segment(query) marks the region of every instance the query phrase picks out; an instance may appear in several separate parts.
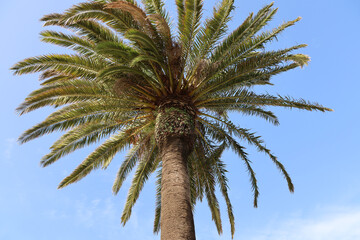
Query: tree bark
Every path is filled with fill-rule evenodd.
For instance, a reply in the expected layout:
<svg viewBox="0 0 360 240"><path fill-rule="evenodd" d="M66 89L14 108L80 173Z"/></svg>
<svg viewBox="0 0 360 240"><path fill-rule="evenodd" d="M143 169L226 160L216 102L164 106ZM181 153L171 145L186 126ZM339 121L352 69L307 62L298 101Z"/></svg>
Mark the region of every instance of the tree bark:
<svg viewBox="0 0 360 240"><path fill-rule="evenodd" d="M168 137L163 143L161 156L162 158L162 175L161 198L161 240L195 240L195 233L193 216L191 206L189 177L187 169L188 145L184 138L173 136L175 137Z"/></svg>

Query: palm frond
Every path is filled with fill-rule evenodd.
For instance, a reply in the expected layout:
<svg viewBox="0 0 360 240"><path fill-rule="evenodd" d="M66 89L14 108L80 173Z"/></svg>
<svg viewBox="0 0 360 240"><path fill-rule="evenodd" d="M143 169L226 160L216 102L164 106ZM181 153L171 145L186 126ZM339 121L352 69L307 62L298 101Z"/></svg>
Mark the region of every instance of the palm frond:
<svg viewBox="0 0 360 240"><path fill-rule="evenodd" d="M194 42L194 47L193 52L194 58L201 59L205 58L208 54L215 47L217 42L220 38L224 36L224 35L227 30L227 24L230 20L230 14L234 8L234 0L224 0L218 4L217 8L214 8L213 16L207 19L203 27L199 31ZM196 66L193 70L196 71Z"/></svg>
<svg viewBox="0 0 360 240"><path fill-rule="evenodd" d="M161 215L161 186L162 174L161 169L159 169L156 178L156 199L155 206L156 204L155 210L155 214L153 230L154 233L159 233L160 229Z"/></svg>
<svg viewBox="0 0 360 240"><path fill-rule="evenodd" d="M149 15L156 14L160 15L167 23L168 25L170 22L169 15L167 11L165 10L164 5L165 5L163 1L161 0L142 0L142 2L145 6L146 13Z"/></svg>
<svg viewBox="0 0 360 240"><path fill-rule="evenodd" d="M260 9L254 17L252 13L245 19L243 23L224 39L223 42L218 45L215 49L212 55L212 61L221 61L226 58L246 39L249 39L266 25L270 21L277 11L277 9L271 9L274 3L272 3Z"/></svg>
<svg viewBox="0 0 360 240"><path fill-rule="evenodd" d="M61 181L58 188L62 188L72 183L76 182L80 180L87 175L93 170L98 168L106 164L112 160L117 153L123 150L131 144L132 136L133 136L141 131L141 129L152 123L150 122L141 126L130 129L126 131L121 132L115 135L114 135L97 148L76 168L71 174Z"/></svg>
<svg viewBox="0 0 360 240"><path fill-rule="evenodd" d="M42 38L40 39L44 42L50 43L65 47L72 49L73 49L80 54L88 56L90 56L94 55L94 50L95 44L90 41L74 35L72 35L62 34L64 33L48 30L40 33L40 34Z"/></svg>
<svg viewBox="0 0 360 240"><path fill-rule="evenodd" d="M254 207L257 207L258 198L259 194L259 191L255 174L251 166L251 161L248 159L247 154L244 147L238 144L236 140L232 137L223 129L216 123L212 123L206 120L199 118L197 119L208 127L208 134L211 134L211 137L215 139L220 142L225 142L227 145L229 147L243 160L249 174L250 178L251 185L254 197L254 202L253 200Z"/></svg>
<svg viewBox="0 0 360 240"><path fill-rule="evenodd" d="M11 68L15 74L19 75L32 73L44 71L49 70L59 71L63 73L75 76L91 78L95 78L97 73L105 66L103 63L94 59L90 59L82 56L74 55L63 55L54 54L50 55L47 55L36 57L26 59L18 63Z"/></svg>
<svg viewBox="0 0 360 240"><path fill-rule="evenodd" d="M183 13L179 14L179 31L178 33L179 37L179 41L182 46L183 50L183 56L185 63L188 58L197 34L199 30L200 25L200 21L202 14L202 9L203 5L202 0L185 0L183 4ZM182 4L178 5L179 6Z"/></svg>
<svg viewBox="0 0 360 240"><path fill-rule="evenodd" d="M89 20L94 21L99 21L105 24L110 28L118 32L123 33L129 29L138 27L129 13L120 11L115 9L106 8L106 2L92 1L78 4L67 10L59 19L59 24L66 26L72 26L81 25ZM119 40L115 35L110 34L105 39L110 40ZM41 20L45 21L45 24L52 24L50 23L47 15Z"/></svg>
<svg viewBox="0 0 360 240"><path fill-rule="evenodd" d="M157 147L154 143L151 148L146 152L144 156L140 161L136 171L130 188L129 191L124 209L122 215L121 220L124 225L125 225L128 220L129 219L131 214L132 208L134 205L139 196L140 192L143 187L144 184L154 169L154 166L156 169L156 155Z"/></svg>
<svg viewBox="0 0 360 240"><path fill-rule="evenodd" d="M150 135L148 135L141 140L130 149L126 157L122 163L120 167L113 185L113 193L116 194L118 193L123 183L127 176L136 164L140 161L141 157L141 154L149 150L147 146L146 146L150 140Z"/></svg>

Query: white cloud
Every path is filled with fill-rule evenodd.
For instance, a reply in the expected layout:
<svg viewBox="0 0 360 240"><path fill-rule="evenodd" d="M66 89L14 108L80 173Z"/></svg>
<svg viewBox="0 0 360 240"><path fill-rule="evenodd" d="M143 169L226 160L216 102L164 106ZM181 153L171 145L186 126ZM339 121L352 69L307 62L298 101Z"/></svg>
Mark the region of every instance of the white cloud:
<svg viewBox="0 0 360 240"><path fill-rule="evenodd" d="M13 149L16 142L16 139L14 138L8 138L4 141L6 142L5 145L5 149L3 153L4 158L8 160L11 159Z"/></svg>
<svg viewBox="0 0 360 240"><path fill-rule="evenodd" d="M328 208L317 212L316 216L308 217L299 217L286 220L276 224L274 222L259 234L256 236L249 239L252 240L294 240L351 240L360 239L360 208Z"/></svg>
<svg viewBox="0 0 360 240"><path fill-rule="evenodd" d="M114 205L111 199L97 199L91 200L83 199L75 202L74 206L75 214L75 220L80 224L86 227L90 228L94 226L99 220L111 222L115 220L116 217L114 213L115 213Z"/></svg>

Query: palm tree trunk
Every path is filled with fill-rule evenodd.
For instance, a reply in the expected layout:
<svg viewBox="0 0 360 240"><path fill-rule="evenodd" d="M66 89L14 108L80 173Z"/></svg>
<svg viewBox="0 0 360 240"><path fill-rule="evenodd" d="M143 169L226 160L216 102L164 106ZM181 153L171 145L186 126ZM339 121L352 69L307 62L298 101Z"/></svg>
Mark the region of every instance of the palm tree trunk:
<svg viewBox="0 0 360 240"><path fill-rule="evenodd" d="M162 147L162 176L161 199L161 240L195 240L195 233L193 216L191 207L190 190L189 178L187 168L187 162L188 152L187 148L188 144L184 138L178 137L168 137Z"/></svg>

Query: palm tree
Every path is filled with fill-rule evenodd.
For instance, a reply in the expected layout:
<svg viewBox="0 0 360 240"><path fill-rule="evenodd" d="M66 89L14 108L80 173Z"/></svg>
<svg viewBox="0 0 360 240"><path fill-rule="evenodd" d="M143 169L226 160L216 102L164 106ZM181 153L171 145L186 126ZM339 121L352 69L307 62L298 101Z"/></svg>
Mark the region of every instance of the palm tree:
<svg viewBox="0 0 360 240"><path fill-rule="evenodd" d="M119 170L112 189L116 194L131 171L137 165L121 219L124 225L130 217L132 209L144 184L152 173L157 172L157 190L154 232L161 230L161 239L195 239L193 210L197 200L207 199L211 213L219 234L222 230L218 201L215 192L217 185L225 200L233 237L235 229L231 203L229 198L225 163L220 159L224 149L232 149L244 162L250 177L256 207L259 193L256 178L245 149L237 140L243 140L268 155L286 179L290 193L295 189L284 167L264 144L260 137L250 131L234 124L228 117L229 112L258 116L277 126L278 118L265 107L272 106L310 110L327 111L331 110L318 104L286 97L255 93L250 87L258 85L271 85L271 77L285 71L306 65L309 61L309 56L291 53L307 45L303 44L275 51L266 51L265 46L284 30L297 22L300 18L285 23L271 31L259 32L273 17L277 10L272 8L272 4L267 5L256 14L251 13L240 26L226 36L230 14L234 8L234 0L223 0L214 9L213 15L200 25L203 4L202 0L176 0L178 15L178 30L175 34L162 0L142 0L143 7L132 1L93 0L75 5L61 14L50 14L42 18L45 26L59 26L72 31L73 35L50 30L41 32L42 41L73 49L75 54L52 54L25 59L11 68L17 75L40 72L41 88L32 92L17 109L21 115L48 105L57 109L42 122L27 130L18 140L23 143L58 130L67 131L51 147L51 152L41 159L42 166L48 166L64 156L76 150L105 139L73 172L60 183L59 189L78 181L95 169L108 167L118 152L128 149L128 153Z"/></svg>

